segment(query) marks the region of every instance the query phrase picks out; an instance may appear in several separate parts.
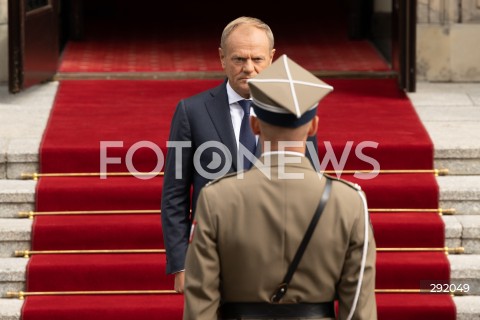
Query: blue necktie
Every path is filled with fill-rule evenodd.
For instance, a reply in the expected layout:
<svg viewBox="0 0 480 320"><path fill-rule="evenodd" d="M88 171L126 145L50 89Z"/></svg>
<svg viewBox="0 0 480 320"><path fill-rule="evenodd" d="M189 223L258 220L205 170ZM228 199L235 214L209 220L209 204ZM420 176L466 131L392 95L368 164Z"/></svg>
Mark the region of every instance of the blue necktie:
<svg viewBox="0 0 480 320"><path fill-rule="evenodd" d="M241 144L248 150L253 154L255 154L256 146L256 139L251 129L249 121L250 114L250 110L251 100L241 100L237 102L242 108L244 112L244 116L243 116L240 129L239 142ZM244 156L244 169L249 169L252 165L250 161Z"/></svg>

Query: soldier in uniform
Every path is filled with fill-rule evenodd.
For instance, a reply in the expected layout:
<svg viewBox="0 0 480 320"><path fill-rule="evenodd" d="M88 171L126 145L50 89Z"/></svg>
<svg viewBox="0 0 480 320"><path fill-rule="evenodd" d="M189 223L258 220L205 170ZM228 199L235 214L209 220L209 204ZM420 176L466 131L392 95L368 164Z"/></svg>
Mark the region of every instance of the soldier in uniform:
<svg viewBox="0 0 480 320"><path fill-rule="evenodd" d="M325 83L284 55L249 82L256 117L250 117L252 130L259 135L263 148L263 153L250 170L225 176L211 182L201 191L187 251L184 319L343 319L358 319L373 320L377 318L375 296L375 260L376 248L364 193L356 185L318 173L305 156L305 142L308 136L316 133L318 122L316 113L318 102L334 88Z"/></svg>

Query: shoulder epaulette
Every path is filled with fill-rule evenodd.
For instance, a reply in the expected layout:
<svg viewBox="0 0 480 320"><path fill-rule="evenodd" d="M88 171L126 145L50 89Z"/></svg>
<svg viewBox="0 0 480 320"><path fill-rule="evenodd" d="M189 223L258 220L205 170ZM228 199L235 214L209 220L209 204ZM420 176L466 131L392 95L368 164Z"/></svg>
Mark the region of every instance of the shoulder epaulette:
<svg viewBox="0 0 480 320"><path fill-rule="evenodd" d="M230 172L232 173L228 173L222 176L212 180L208 182L205 186L206 187L215 183L224 179L232 176L236 176L239 172Z"/></svg>
<svg viewBox="0 0 480 320"><path fill-rule="evenodd" d="M361 189L361 188L358 184L342 179L335 176L324 174L325 177L342 183L356 190L356 191L360 191Z"/></svg>

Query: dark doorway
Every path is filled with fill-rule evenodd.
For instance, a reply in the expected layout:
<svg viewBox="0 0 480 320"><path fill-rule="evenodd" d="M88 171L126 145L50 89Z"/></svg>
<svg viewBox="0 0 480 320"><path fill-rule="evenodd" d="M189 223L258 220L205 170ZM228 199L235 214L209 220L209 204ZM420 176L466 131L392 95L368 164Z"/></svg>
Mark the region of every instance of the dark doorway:
<svg viewBox="0 0 480 320"><path fill-rule="evenodd" d="M125 0L60 0L61 27L57 32L57 44L62 50L56 77L60 79L71 78L152 78L221 77L223 73L220 67L217 50L222 29L228 22L241 15L258 17L270 25L275 35L275 44L278 55L285 53L320 77L365 77L388 78L397 77L401 88L411 91L415 89L414 52L415 0L348 0L326 1L317 5L305 0L296 1L293 5L284 6L274 2L262 2L251 5L242 3L235 7L224 8L225 4L217 0L189 3L142 0L135 3ZM378 10L379 4L389 3L388 10ZM50 4L56 1L44 0Z"/></svg>

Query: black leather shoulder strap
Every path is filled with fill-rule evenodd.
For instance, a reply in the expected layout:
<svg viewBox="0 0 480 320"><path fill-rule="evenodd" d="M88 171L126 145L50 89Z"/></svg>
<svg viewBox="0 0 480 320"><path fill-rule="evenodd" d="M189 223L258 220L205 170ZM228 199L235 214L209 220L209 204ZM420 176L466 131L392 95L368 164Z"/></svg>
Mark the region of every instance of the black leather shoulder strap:
<svg viewBox="0 0 480 320"><path fill-rule="evenodd" d="M301 259L315 229L318 222L327 203L330 196L332 181L329 177L326 177L326 183L320 202L305 234L298 248L294 258L291 263L283 280L281 284L277 288L271 298L271 302L278 303L283 297L287 291L290 282L296 270Z"/></svg>

